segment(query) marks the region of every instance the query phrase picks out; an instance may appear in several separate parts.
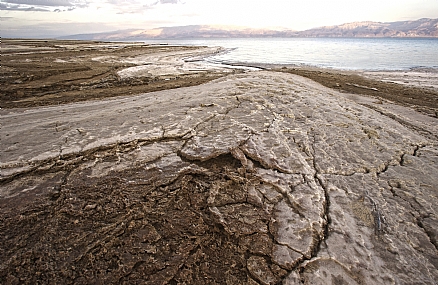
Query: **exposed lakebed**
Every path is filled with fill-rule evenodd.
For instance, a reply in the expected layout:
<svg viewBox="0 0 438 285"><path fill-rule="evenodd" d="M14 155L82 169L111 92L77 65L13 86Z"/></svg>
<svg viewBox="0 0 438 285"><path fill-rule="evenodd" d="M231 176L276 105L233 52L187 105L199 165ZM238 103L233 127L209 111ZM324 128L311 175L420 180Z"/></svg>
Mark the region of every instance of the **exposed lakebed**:
<svg viewBox="0 0 438 285"><path fill-rule="evenodd" d="M166 55L168 65L159 53L148 65L163 67L164 74L154 73L166 83L195 72L202 77L217 76L214 80L196 86L129 95L126 88L118 90L121 97L31 108L4 108L0 110L1 126L0 243L0 280L6 284L30 283L213 284L434 284L438 276L437 237L438 220L436 211L438 176L437 119L431 111L419 112L409 104L396 104L383 97L349 93L328 88L306 78L280 70L246 72L221 69L187 71L183 65L195 63L171 49ZM369 83L351 82L356 89L376 88ZM91 88L82 90L83 97L93 92ZM198 52L191 50L190 59ZM116 76L115 82L125 80Z"/></svg>

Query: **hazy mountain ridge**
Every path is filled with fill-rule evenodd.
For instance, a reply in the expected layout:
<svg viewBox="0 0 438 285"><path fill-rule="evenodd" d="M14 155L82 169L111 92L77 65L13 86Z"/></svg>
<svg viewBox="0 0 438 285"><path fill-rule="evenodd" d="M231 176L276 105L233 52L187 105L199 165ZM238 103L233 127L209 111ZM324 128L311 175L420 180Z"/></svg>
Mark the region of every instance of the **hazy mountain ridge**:
<svg viewBox="0 0 438 285"><path fill-rule="evenodd" d="M62 39L102 40L130 40L153 39L170 39L193 38L222 38L267 37L271 37L294 36L297 32L288 30L284 31L261 29L254 29L241 27L237 27L200 25L191 25L189 26L185 26L165 27L146 30L123 30L112 32L89 34L82 34L62 37Z"/></svg>
<svg viewBox="0 0 438 285"><path fill-rule="evenodd" d="M218 38L285 37L438 37L438 19L427 19L425 18L413 21L383 22L373 22L369 21L348 23L340 25L320 27L303 31L263 29L255 29L239 27L225 26L193 25L187 26L165 27L146 30L124 30L102 33L73 35L61 38L66 39L109 40L133 40L156 39L206 38Z"/></svg>
<svg viewBox="0 0 438 285"><path fill-rule="evenodd" d="M381 22L355 22L334 26L322 27L308 30L298 33L302 36L309 37L438 37L438 19L421 19L414 21L403 21L383 23Z"/></svg>

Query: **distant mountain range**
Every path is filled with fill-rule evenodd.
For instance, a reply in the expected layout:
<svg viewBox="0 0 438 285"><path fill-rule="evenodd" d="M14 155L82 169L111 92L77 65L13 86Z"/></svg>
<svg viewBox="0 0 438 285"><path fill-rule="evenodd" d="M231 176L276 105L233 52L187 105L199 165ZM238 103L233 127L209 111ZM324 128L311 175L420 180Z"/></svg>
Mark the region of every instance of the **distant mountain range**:
<svg viewBox="0 0 438 285"><path fill-rule="evenodd" d="M413 21L383 22L356 22L333 26L320 27L303 31L283 30L254 29L238 27L197 25L186 26L166 27L146 30L140 29L121 30L112 32L88 34L81 34L62 37L62 39L103 40L135 40L158 39L206 38L227 38L282 37L337 37L341 38L362 37L428 37L433 38L438 37L438 19L429 19L426 18Z"/></svg>
<svg viewBox="0 0 438 285"><path fill-rule="evenodd" d="M322 27L299 32L299 35L305 37L438 37L438 19L428 19L424 18L416 21L404 21L381 23L383 22L355 22L334 26Z"/></svg>

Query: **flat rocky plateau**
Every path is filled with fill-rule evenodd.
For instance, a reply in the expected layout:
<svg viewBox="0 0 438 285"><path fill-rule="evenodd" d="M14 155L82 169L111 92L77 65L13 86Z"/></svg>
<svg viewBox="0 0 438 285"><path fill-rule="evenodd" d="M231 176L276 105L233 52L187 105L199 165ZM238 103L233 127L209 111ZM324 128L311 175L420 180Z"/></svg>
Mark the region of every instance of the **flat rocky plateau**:
<svg viewBox="0 0 438 285"><path fill-rule="evenodd" d="M382 94L396 94L400 84L362 77L347 77L332 70L324 84L335 84L334 89L293 73L302 72L290 69L243 71L208 65L197 59L221 50L217 48L194 48L129 44L6 40L2 42L2 89L0 108L0 284L437 284L438 276L438 142L437 94L434 88L406 87L420 98L422 91L430 102L425 106L400 96L386 97Z"/></svg>

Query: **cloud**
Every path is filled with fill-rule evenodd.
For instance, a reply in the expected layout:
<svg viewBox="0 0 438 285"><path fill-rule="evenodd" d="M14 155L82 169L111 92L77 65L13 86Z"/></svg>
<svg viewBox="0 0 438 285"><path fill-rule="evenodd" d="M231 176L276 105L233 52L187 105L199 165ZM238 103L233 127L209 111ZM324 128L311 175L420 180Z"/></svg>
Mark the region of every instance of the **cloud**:
<svg viewBox="0 0 438 285"><path fill-rule="evenodd" d="M13 11L52 11L57 12L66 11L70 11L78 7L86 7L89 3L85 0L0 0L0 10Z"/></svg>
<svg viewBox="0 0 438 285"><path fill-rule="evenodd" d="M42 11L61 12L74 10L76 8L82 8L90 6L94 4L101 5L104 3L116 9L118 14L124 14L141 13L146 10L155 8L157 6L167 4L175 4L182 3L182 0L0 0L0 10L13 11Z"/></svg>
<svg viewBox="0 0 438 285"><path fill-rule="evenodd" d="M147 10L156 8L156 6L166 4L175 4L182 3L181 0L107 0L107 3L110 4L118 10L117 14L126 14L141 13Z"/></svg>
<svg viewBox="0 0 438 285"><path fill-rule="evenodd" d="M52 38L69 35L84 33L96 33L113 31L117 29L114 25L110 25L98 22L75 23L75 24L62 22L50 23L34 21L30 23L22 22L17 21L16 24L8 24L3 21L2 26L6 27L1 31L1 36L5 38L15 38L19 37L26 38Z"/></svg>
<svg viewBox="0 0 438 285"><path fill-rule="evenodd" d="M32 6L36 5L37 6L43 5L41 6L72 6L75 4L73 3L72 3L68 0L3 0L2 2L13 4L23 4Z"/></svg>
<svg viewBox="0 0 438 285"><path fill-rule="evenodd" d="M0 10L13 11L49 11L45 9L36 8L32 6L25 6L13 5L9 5L1 3L0 4Z"/></svg>
<svg viewBox="0 0 438 285"><path fill-rule="evenodd" d="M159 3L164 4L178 4L179 2L179 0L160 0Z"/></svg>
<svg viewBox="0 0 438 285"><path fill-rule="evenodd" d="M180 0L107 0L107 3L118 6L128 6L132 5L139 6L146 6L150 7L155 6L161 4L176 4L180 3Z"/></svg>

